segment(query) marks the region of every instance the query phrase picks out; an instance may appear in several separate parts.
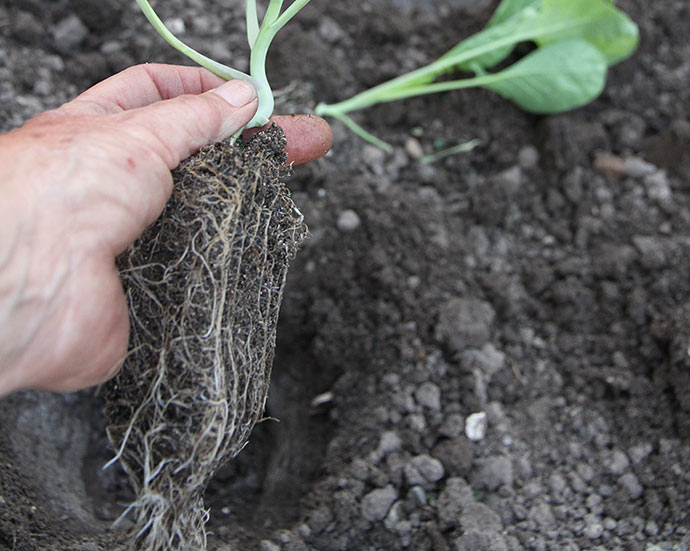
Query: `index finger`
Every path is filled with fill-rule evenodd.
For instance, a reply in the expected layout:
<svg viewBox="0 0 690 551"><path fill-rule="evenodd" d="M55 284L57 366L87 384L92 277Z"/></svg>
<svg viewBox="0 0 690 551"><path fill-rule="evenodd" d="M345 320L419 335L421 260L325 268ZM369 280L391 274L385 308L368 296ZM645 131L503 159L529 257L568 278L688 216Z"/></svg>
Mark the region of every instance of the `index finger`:
<svg viewBox="0 0 690 551"><path fill-rule="evenodd" d="M73 100L71 104L88 104L107 113L116 113L146 106L159 101L169 99L186 94L200 94L218 87L226 81L203 68L160 64L145 64L131 67L93 86Z"/></svg>
<svg viewBox="0 0 690 551"><path fill-rule="evenodd" d="M333 138L332 131L329 124L322 118L312 115L277 115L271 117L271 121L280 127L284 132L287 142L285 149L288 164L302 164L322 157L331 149ZM248 138L267 127L253 128L244 130L243 137Z"/></svg>

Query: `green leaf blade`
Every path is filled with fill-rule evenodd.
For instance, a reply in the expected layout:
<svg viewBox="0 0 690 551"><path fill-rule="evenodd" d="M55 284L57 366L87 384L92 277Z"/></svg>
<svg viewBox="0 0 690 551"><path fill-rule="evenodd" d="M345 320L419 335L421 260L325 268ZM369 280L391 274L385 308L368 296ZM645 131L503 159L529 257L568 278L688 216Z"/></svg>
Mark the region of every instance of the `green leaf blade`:
<svg viewBox="0 0 690 551"><path fill-rule="evenodd" d="M543 0L539 16L535 23L535 39L540 46L571 39L583 39L597 48L606 58L608 65L612 65L630 56L636 48L639 41L639 29L635 23L609 0Z"/></svg>
<svg viewBox="0 0 690 551"><path fill-rule="evenodd" d="M481 85L516 103L519 107L529 112L540 114L557 113L580 107L590 102L600 95L605 86L607 67L606 58L599 50L584 40L570 40L545 46L536 50L510 67L487 78L488 82Z"/></svg>
<svg viewBox="0 0 690 551"><path fill-rule="evenodd" d="M499 5L484 29L458 44L445 55L452 56L495 41L510 35L521 29L532 19L538 15L537 10L541 0L503 0ZM515 44L511 44L458 65L460 69L474 72L474 67L485 69L491 68L506 59L513 51Z"/></svg>
<svg viewBox="0 0 690 551"><path fill-rule="evenodd" d="M468 52L479 49L504 40L508 37L517 36L526 29L532 26L534 21L538 18L539 13L533 6L529 6L507 19L494 24L462 41L442 56L440 60L463 56ZM471 72L474 65L485 69L493 67L508 57L512 52L517 42L516 41L458 63L457 67L462 70Z"/></svg>
<svg viewBox="0 0 690 551"><path fill-rule="evenodd" d="M636 24L609 0L506 0L499 7L485 29L461 42L445 54L440 60L460 59L456 67L471 72L475 67L490 68L504 60L510 55L518 42L534 41L541 46L574 39L583 39L599 49L606 58L608 65L612 65L631 55L639 43L639 30ZM482 51L479 55L473 56L472 51ZM491 48L491 44L497 44L496 48Z"/></svg>
<svg viewBox="0 0 690 551"><path fill-rule="evenodd" d="M518 13L526 8L531 6L538 7L540 0L503 0L497 8L486 26L487 28L504 22L511 18Z"/></svg>

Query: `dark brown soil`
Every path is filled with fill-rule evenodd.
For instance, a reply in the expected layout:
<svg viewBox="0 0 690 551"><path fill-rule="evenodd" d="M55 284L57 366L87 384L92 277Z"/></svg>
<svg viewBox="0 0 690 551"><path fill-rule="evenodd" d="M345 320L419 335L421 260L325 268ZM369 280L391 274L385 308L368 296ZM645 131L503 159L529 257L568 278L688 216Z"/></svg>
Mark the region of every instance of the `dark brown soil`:
<svg viewBox="0 0 690 551"><path fill-rule="evenodd" d="M278 420L258 424L246 449L217 475L208 492L212 548L278 550L553 550L606 549L626 551L687 550L690 546L690 362L688 358L690 191L690 6L683 0L617 2L641 26L642 42L636 55L613 69L604 95L585 109L554 117L528 116L489 92L470 91L384 105L358 115L357 122L397 146L390 156L363 143L335 123L335 149L326 159L298 169L288 183L312 234L292 266L278 330L278 343L267 413ZM89 538L117 517L130 496L117 472L99 470L111 455L102 436L97 403L88 393L63 398L27 393L0 402L0 549L79 549L59 542ZM435 58L486 21L496 3L488 0L371 0L363 3L313 0L272 50L269 69L283 113L307 111L318 101L334 101ZM0 128L9 129L37 111L52 106L113 71L137 61L183 61L150 32L134 6L105 2L114 25L104 30L74 2L13 2L0 6ZM245 54L240 3L170 1L160 5L165 19L180 18L189 43L241 68ZM426 153L476 137L485 145L426 167L414 160L420 146ZM467 439L464 420L475 412L486 412L489 427L482 440ZM57 30L72 16L83 16L84 31L75 44Z"/></svg>

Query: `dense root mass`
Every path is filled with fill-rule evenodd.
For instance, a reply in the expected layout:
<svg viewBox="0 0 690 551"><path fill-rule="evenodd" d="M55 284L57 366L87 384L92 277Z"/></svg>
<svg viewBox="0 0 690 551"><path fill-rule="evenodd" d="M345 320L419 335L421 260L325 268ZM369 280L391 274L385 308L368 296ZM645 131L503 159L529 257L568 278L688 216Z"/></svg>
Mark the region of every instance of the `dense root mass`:
<svg viewBox="0 0 690 551"><path fill-rule="evenodd" d="M276 327L288 263L307 230L281 179L285 175L282 131L276 127L257 135L242 149L219 143L204 149L177 169L173 195L162 216L118 261L130 305L132 333L128 358L121 373L106 387L108 434L136 488L134 548L152 550L204 550L206 513L203 504L203 491L218 467L241 450L264 409L274 351Z"/></svg>

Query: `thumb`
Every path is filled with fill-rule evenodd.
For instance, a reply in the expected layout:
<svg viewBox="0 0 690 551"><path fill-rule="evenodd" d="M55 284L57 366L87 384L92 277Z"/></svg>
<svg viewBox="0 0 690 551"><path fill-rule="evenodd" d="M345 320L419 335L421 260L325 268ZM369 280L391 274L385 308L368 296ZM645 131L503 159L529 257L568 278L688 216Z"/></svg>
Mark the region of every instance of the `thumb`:
<svg viewBox="0 0 690 551"><path fill-rule="evenodd" d="M253 117L257 109L256 92L249 83L241 80L232 80L213 90L197 95L184 95L121 113L129 131L136 133L138 137L172 169L181 161L205 145L226 139L246 125Z"/></svg>

